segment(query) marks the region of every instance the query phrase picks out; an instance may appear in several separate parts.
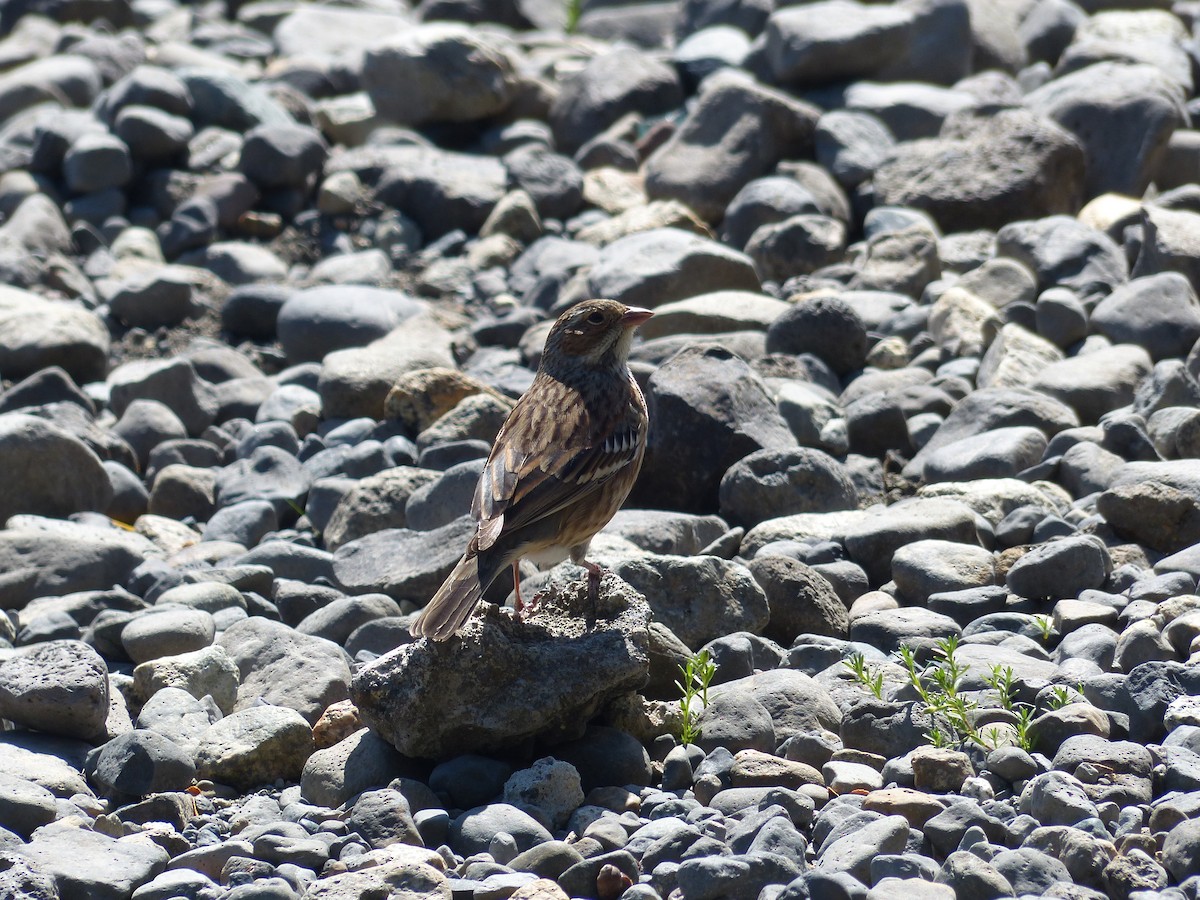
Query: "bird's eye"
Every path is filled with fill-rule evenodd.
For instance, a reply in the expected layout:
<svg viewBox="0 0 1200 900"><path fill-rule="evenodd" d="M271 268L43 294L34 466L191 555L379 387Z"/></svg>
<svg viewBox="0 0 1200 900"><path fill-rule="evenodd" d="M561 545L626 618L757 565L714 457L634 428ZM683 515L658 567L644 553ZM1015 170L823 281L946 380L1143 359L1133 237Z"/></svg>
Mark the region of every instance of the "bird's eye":
<svg viewBox="0 0 1200 900"><path fill-rule="evenodd" d="M586 317L586 323L593 325L599 325L603 323L605 318L603 312L596 310Z"/></svg>

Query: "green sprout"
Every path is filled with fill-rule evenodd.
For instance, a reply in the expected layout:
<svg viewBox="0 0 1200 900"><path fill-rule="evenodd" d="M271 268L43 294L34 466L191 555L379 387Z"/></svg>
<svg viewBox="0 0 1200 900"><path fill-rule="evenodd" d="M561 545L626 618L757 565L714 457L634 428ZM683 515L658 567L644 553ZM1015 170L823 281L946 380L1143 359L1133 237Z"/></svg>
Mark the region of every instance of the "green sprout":
<svg viewBox="0 0 1200 900"><path fill-rule="evenodd" d="M694 743L700 737L700 730L698 722L701 711L708 706L708 690L716 671L717 666L706 649L688 658L679 668L681 678L674 683L681 693L680 707L682 718L680 733L680 742L685 745ZM699 708L695 705L699 700Z"/></svg>
<svg viewBox="0 0 1200 900"><path fill-rule="evenodd" d="M843 664L850 672L855 682L866 689L877 699L883 700L883 673L876 668L867 666L864 655L860 652L854 654L847 660L843 660Z"/></svg>

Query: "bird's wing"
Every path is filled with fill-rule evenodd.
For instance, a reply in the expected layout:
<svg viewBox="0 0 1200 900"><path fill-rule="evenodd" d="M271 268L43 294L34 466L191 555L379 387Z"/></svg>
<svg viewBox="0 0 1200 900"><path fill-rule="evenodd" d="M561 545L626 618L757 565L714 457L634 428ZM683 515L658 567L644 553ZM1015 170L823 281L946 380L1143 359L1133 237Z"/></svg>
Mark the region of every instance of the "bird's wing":
<svg viewBox="0 0 1200 900"><path fill-rule="evenodd" d="M646 423L644 414L634 399L621 398L626 408L620 415L609 417L608 427L597 427L597 417L589 415L577 396L547 405L544 394L538 406L519 403L499 433L478 485L472 510L479 523L475 544L483 551L496 542L502 531L524 527L583 499L641 457ZM574 409L583 420L552 414L563 409ZM571 389L556 385L565 392Z"/></svg>

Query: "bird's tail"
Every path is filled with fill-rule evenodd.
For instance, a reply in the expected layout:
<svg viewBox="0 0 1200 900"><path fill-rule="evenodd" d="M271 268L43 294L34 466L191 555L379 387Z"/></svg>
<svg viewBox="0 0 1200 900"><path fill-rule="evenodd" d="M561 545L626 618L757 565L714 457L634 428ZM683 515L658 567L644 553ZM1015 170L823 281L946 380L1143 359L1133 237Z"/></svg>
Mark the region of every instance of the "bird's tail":
<svg viewBox="0 0 1200 900"><path fill-rule="evenodd" d="M463 557L417 618L410 626L410 633L415 637L427 637L442 642L457 633L480 601L484 589L480 582L477 556L469 554Z"/></svg>

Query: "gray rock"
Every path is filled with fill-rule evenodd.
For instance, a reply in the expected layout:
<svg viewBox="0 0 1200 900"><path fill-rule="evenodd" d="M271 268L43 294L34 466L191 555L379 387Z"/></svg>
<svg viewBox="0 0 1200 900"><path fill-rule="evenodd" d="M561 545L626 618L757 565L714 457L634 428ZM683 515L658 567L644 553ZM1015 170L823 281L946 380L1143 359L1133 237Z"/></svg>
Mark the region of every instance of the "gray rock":
<svg viewBox="0 0 1200 900"><path fill-rule="evenodd" d="M722 478L720 489L721 514L735 524L751 526L763 520L797 513L830 511L855 508L858 504L855 487L844 467L826 453L814 449L797 448L786 450L761 450L750 454L732 466Z"/></svg>
<svg viewBox="0 0 1200 900"><path fill-rule="evenodd" d="M750 258L720 244L676 228L658 228L631 234L613 242L603 249L588 275L588 285L592 296L608 297L633 306L649 307L715 290L752 291L759 290L759 279Z"/></svg>
<svg viewBox="0 0 1200 900"><path fill-rule="evenodd" d="M431 23L398 31L386 41L369 49L363 59L363 83L376 109L383 116L403 125L420 125L432 122L468 122L486 118L504 111L512 103L517 91L515 60L504 42L482 35L459 24ZM398 93L391 89L398 83L412 84L413 90Z"/></svg>
<svg viewBox="0 0 1200 900"><path fill-rule="evenodd" d="M319 361L334 350L363 346L386 335L426 307L424 302L402 292L367 286L339 286L312 287L292 293L277 309L275 329L288 359L293 362Z"/></svg>
<svg viewBox="0 0 1200 900"><path fill-rule="evenodd" d="M910 10L865 6L851 0L827 0L802 7L777 10L768 18L765 29L764 58L775 83L791 86L801 86L869 78L902 59L908 49L914 30L914 16Z"/></svg>
<svg viewBox="0 0 1200 900"><path fill-rule="evenodd" d="M1040 823L1046 825L1075 825L1084 819L1097 816L1096 807L1088 797L1084 787L1076 777L1057 771L1051 771L1034 777L1027 783L1020 796L1020 810L1030 814Z"/></svg>
<svg viewBox="0 0 1200 900"><path fill-rule="evenodd" d="M112 796L138 798L154 793L186 790L196 778L196 767L191 753L156 731L135 729L112 739L97 749L96 755L89 760L89 773L93 782Z"/></svg>
<svg viewBox="0 0 1200 900"><path fill-rule="evenodd" d="M618 512L605 528L605 533L616 534L650 553L685 556L698 554L728 531L730 526L719 517L714 515L702 516L659 510L624 509Z"/></svg>
<svg viewBox="0 0 1200 900"><path fill-rule="evenodd" d="M422 641L400 647L360 670L353 683L353 697L364 719L406 756L435 758L514 745L534 735L576 737L585 721L608 700L644 682L648 666L647 608L634 592L609 576L602 581L595 626L587 626L580 617L588 608L582 584L552 586L531 617L521 623L485 604L481 616L469 620L457 640L441 643ZM590 646L587 671L561 660L559 652L569 650L574 660L581 646ZM496 677L486 677L487 666L496 666ZM428 690L428 679L436 679L439 689ZM513 676L519 679L521 688L514 691ZM457 687L448 691L443 687L453 682Z"/></svg>
<svg viewBox="0 0 1200 900"><path fill-rule="evenodd" d="M1039 545L1024 555L1011 566L1006 576L1006 583L1010 590L1022 597L1059 599L1076 597L1085 589L1102 587L1112 568L1112 562L1108 551L1100 542L1086 536L1064 538Z"/></svg>
<svg viewBox="0 0 1200 900"><path fill-rule="evenodd" d="M1143 346L1155 361L1170 357L1184 357L1200 335L1200 305L1188 280L1176 272L1165 273L1133 279L1100 302L1093 311L1090 320L1093 329L1109 338L1114 344L1129 343Z"/></svg>
<svg viewBox="0 0 1200 900"><path fill-rule="evenodd" d="M815 151L817 161L834 176L843 187L850 189L869 179L888 158L895 145L895 139L884 123L870 113L854 110L832 110L820 116L815 133Z"/></svg>
<svg viewBox="0 0 1200 900"><path fill-rule="evenodd" d="M126 583L133 570L149 556L158 556L159 550L145 538L112 529L26 517L12 520L8 528L0 532L0 591L4 592L6 608L19 609L36 597L60 596L79 591L109 589L112 585Z"/></svg>
<svg viewBox="0 0 1200 900"><path fill-rule="evenodd" d="M789 883L801 874L802 864L772 852L756 852L729 856L704 856L682 862L675 874L683 900L715 900L719 897L726 897L732 900L754 900L767 885Z"/></svg>
<svg viewBox="0 0 1200 900"><path fill-rule="evenodd" d="M255 616L235 623L221 634L217 643L237 666L241 677L235 709L241 710L251 709L263 702L297 711L310 723L314 723L328 706L347 698L350 673L347 657L338 646L321 638L301 634L280 623Z"/></svg>
<svg viewBox="0 0 1200 900"><path fill-rule="evenodd" d="M1097 509L1119 534L1135 539L1161 552L1179 552L1200 540L1200 513L1197 509L1193 480L1188 462L1177 461L1170 463L1129 463L1117 470L1108 489L1097 499Z"/></svg>
<svg viewBox="0 0 1200 900"><path fill-rule="evenodd" d="M845 530L842 538L851 559L864 568L873 584L882 584L890 577L892 556L899 548L919 539L937 539L969 544L978 543L974 514L965 505L951 500L935 498L913 498L882 508L877 508L871 517L858 521Z"/></svg>
<svg viewBox="0 0 1200 900"><path fill-rule="evenodd" d="M113 122L113 132L129 149L130 154L135 160L155 162L169 161L186 149L195 132L193 125L187 118L150 106L128 104L120 109Z"/></svg>
<svg viewBox="0 0 1200 900"><path fill-rule="evenodd" d="M1146 186L1172 132L1184 122L1181 88L1156 68L1148 65L1105 61L1058 77L1028 94L1026 101L1033 111L1054 121L1073 134L1083 147L1087 161L1085 191L1090 198L1110 191L1139 197ZM1131 123L1139 136L1136 141L1108 140L1103 138L1117 121Z"/></svg>
<svg viewBox="0 0 1200 900"><path fill-rule="evenodd" d="M502 832L510 835L515 839L518 850L523 852L538 844L551 840L551 834L530 815L507 803L498 803L469 809L451 823L450 842L457 850L465 855L487 851L495 834Z"/></svg>
<svg viewBox="0 0 1200 900"><path fill-rule="evenodd" d="M965 231L981 228L997 229L1018 218L1071 214L1079 207L1084 195L1084 156L1071 134L1056 125L1021 109L1008 109L987 117L960 116L937 137L901 143L894 155L875 170L873 184L879 202L928 211L945 231ZM1026 166L1015 165L1017 159L1036 162Z"/></svg>
<svg viewBox="0 0 1200 900"><path fill-rule="evenodd" d="M899 609L871 612L855 618L850 622L850 639L893 652L908 644L923 644L961 633L960 627L949 617L918 607L907 607Z"/></svg>
<svg viewBox="0 0 1200 900"><path fill-rule="evenodd" d="M514 189L524 190L534 202L540 217L565 220L578 212L583 203L583 174L579 167L569 158L532 144L527 144L505 155L504 162Z"/></svg>
<svg viewBox="0 0 1200 900"><path fill-rule="evenodd" d="M1010 222L999 229L996 236L997 255L1012 257L1025 265L1037 274L1039 291L1054 287L1067 287L1084 301L1106 295L1127 280L1129 267L1124 254L1113 240L1105 234L1069 216L1053 215L1038 220Z"/></svg>
<svg viewBox="0 0 1200 900"><path fill-rule="evenodd" d="M796 179L779 175L768 175L750 181L730 200L721 227L721 237L727 244L744 249L755 232L765 225L775 224L796 216L826 214L830 212L817 198Z"/></svg>
<svg viewBox="0 0 1200 900"><path fill-rule="evenodd" d="M113 314L122 322L128 325L150 329L179 324L199 310L194 298L195 277L182 267L166 266L160 270L147 273L125 281L118 286L109 301Z"/></svg>
<svg viewBox="0 0 1200 900"><path fill-rule="evenodd" d="M216 630L213 617L210 613L199 609L181 609L165 607L136 614L121 630L121 643L130 659L137 663L164 656L172 656L201 649L211 644Z"/></svg>
<svg viewBox="0 0 1200 900"><path fill-rule="evenodd" d="M34 830L55 820L57 814L54 794L46 788L25 779L4 773L0 778L0 814L6 823L5 827L14 831L27 841Z"/></svg>
<svg viewBox="0 0 1200 900"><path fill-rule="evenodd" d="M160 444L170 440L187 439L187 428L175 413L165 404L157 400L147 399L135 399L128 405L113 428L113 432L123 439L134 451L142 471L148 470L150 456ZM154 467L159 471L167 466L160 464Z"/></svg>
<svg viewBox="0 0 1200 900"><path fill-rule="evenodd" d="M956 896L978 900L1015 896L1012 885L988 862L969 851L955 851L949 855L937 877L937 883L947 885L955 890Z"/></svg>
<svg viewBox="0 0 1200 900"><path fill-rule="evenodd" d="M1013 850L1004 850L992 857L991 864L1012 886L1017 896L1027 894L1044 895L1046 891L1056 883L1071 880L1070 873L1064 864L1052 856L1041 852L1033 848L1024 847Z"/></svg>
<svg viewBox="0 0 1200 900"><path fill-rule="evenodd" d="M908 839L909 823L903 816L894 815L883 817L870 823L853 833L827 843L822 846L815 865L818 870L830 872L846 872L864 882L870 879L870 864L873 857L880 854L901 852L905 847Z"/></svg>
<svg viewBox="0 0 1200 900"><path fill-rule="evenodd" d="M760 631L766 624L770 613L764 592L744 565L712 556L686 557L647 556L622 560L614 566L615 574L645 596L655 620L661 622L689 646L698 646L732 631Z"/></svg>
<svg viewBox="0 0 1200 900"><path fill-rule="evenodd" d="M167 851L140 834L116 838L65 821L43 827L21 851L34 869L52 877L59 891L54 896L95 898L99 900L122 900L131 896L138 887L148 882L165 869L169 857Z"/></svg>
<svg viewBox="0 0 1200 900"><path fill-rule="evenodd" d="M310 126L264 123L246 132L238 163L238 170L263 190L294 188L306 189L321 171L328 153L325 142L320 132Z"/></svg>
<svg viewBox="0 0 1200 900"><path fill-rule="evenodd" d="M339 598L311 613L296 625L296 631L301 634L319 637L337 644L344 644L356 629L370 622L401 615L400 607L389 596L378 594Z"/></svg>
<svg viewBox="0 0 1200 900"><path fill-rule="evenodd" d="M1196 234L1200 216L1193 212L1182 209L1176 210L1148 206L1143 210L1142 221L1143 238L1141 251L1134 266L1133 274L1138 277L1173 271L1183 274L1190 280L1194 278L1200 264L1198 260Z"/></svg>
<svg viewBox="0 0 1200 900"><path fill-rule="evenodd" d="M1129 896L1136 891L1156 892L1168 884L1168 876L1166 870L1156 862L1154 858L1136 848L1131 848L1125 855L1117 857L1106 864L1103 870L1104 884L1111 896Z"/></svg>
<svg viewBox="0 0 1200 900"><path fill-rule="evenodd" d="M389 783L402 768L404 760L391 745L373 731L363 727L331 747L315 750L304 763L300 779L301 795L308 802L329 808L336 808L354 796L370 788L383 786Z"/></svg>
<svg viewBox="0 0 1200 900"><path fill-rule="evenodd" d="M429 315L423 313L408 318L403 326L364 347L333 351L326 356L321 371L318 387L323 415L328 418L383 418L386 397L399 377L409 372L428 368L453 366L450 332Z"/></svg>
<svg viewBox="0 0 1200 900"><path fill-rule="evenodd" d="M539 817L549 822L556 831L565 826L570 816L584 801L579 772L570 764L551 757L545 757L534 762L532 767L515 772L505 784L503 798L505 802L520 808L532 807L538 811Z"/></svg>
<svg viewBox="0 0 1200 900"><path fill-rule="evenodd" d="M782 93L757 84L743 75L721 72L706 81L698 101L679 128L645 163L646 189L651 199L673 199L681 201L707 221L716 222L723 217L726 206L746 183L770 173L780 160L808 158L818 115L817 109ZM753 132L760 138L747 146L737 135Z"/></svg>
<svg viewBox="0 0 1200 900"><path fill-rule="evenodd" d="M83 194L99 192L107 189L124 187L133 175L132 158L128 146L117 136L107 132L97 131L84 133L69 148L63 158L63 176L67 186L72 193Z"/></svg>
<svg viewBox="0 0 1200 900"><path fill-rule="evenodd" d="M426 603L456 565L475 530L475 523L469 516L463 516L434 531L419 532L406 529L389 529L373 533L340 546L333 556L333 570L337 583L349 593L377 592L386 594L398 601L407 599L417 603Z"/></svg>
<svg viewBox="0 0 1200 900"><path fill-rule="evenodd" d="M777 740L781 742L799 732L816 730L837 731L843 716L827 691L817 681L798 671L787 669L776 669L758 673L710 688L710 699L725 693L737 692L748 693L765 707L773 723Z"/></svg>
<svg viewBox="0 0 1200 900"><path fill-rule="evenodd" d="M198 700L210 695L223 714L232 711L236 702L239 676L237 667L222 647L215 645L204 649L170 657L161 657L137 666L134 671L134 693L141 698L150 698L158 691L166 687L180 688Z"/></svg>
<svg viewBox="0 0 1200 900"><path fill-rule="evenodd" d="M406 505L408 498L423 486L431 484L438 476L434 471L401 465L358 480L341 498L323 531L327 546L334 550L349 542L373 533L392 528L404 528L407 524ZM469 505L459 509L456 514L461 515L469 509Z"/></svg>
<svg viewBox="0 0 1200 900"><path fill-rule="evenodd" d="M480 229L495 206L507 192L507 173L499 159L450 152L423 146L401 146L389 149L385 168L378 181L377 196L412 220L427 239L435 239L459 228L474 233ZM326 165L326 177L342 169L335 159ZM366 165L373 169L374 160L368 160Z"/></svg>
<svg viewBox="0 0 1200 900"><path fill-rule="evenodd" d="M1047 440L1043 432L1031 426L1014 426L1006 428L998 428L942 445L926 456L923 469L926 481L966 481L985 478L1000 478L1013 477L1040 461L1046 448Z"/></svg>
<svg viewBox="0 0 1200 900"><path fill-rule="evenodd" d="M226 507L249 501L261 500L271 502L280 518L293 508L299 506L311 484L311 478L296 457L281 448L266 445L256 448L249 458L238 460L222 468L215 478L215 501L219 506Z"/></svg>
<svg viewBox="0 0 1200 900"><path fill-rule="evenodd" d="M262 339L274 339L276 332L276 322L282 306L294 293L284 286L267 284L263 285L250 284L238 287L229 293L221 306L221 321L224 328L233 334Z"/></svg>
<svg viewBox="0 0 1200 900"><path fill-rule="evenodd" d="M412 817L408 801L400 791L390 787L385 789L363 792L354 802L346 819L348 827L365 839L370 847L379 848L398 843L422 846L422 841Z"/></svg>
<svg viewBox="0 0 1200 900"><path fill-rule="evenodd" d="M107 473L96 454L81 440L44 419L20 413L0 414L0 466L8 474L7 486L0 504L0 521L6 521L14 515L27 513L63 519L76 512L105 510L112 499L113 491Z"/></svg>
<svg viewBox="0 0 1200 900"><path fill-rule="evenodd" d="M757 449L777 450L795 446L795 439L778 413L763 384L748 365L725 349L699 347L682 351L652 374L646 391L651 423L642 475L633 495L634 506L702 512L717 506L720 480L731 465Z"/></svg>
<svg viewBox="0 0 1200 900"><path fill-rule="evenodd" d="M960 122L968 119L971 113L979 104L978 97L963 89L910 82L888 83L864 81L848 86L845 96L848 108L873 114L882 120L896 138L903 143L937 136L948 122Z"/></svg>
<svg viewBox="0 0 1200 900"><path fill-rule="evenodd" d="M84 739L94 738L102 733L109 710L108 666L96 651L82 642L73 640L52 640L19 650L0 662L0 716L22 726L51 734Z"/></svg>
<svg viewBox="0 0 1200 900"><path fill-rule="evenodd" d="M871 236L867 242L865 258L850 284L853 289L903 293L913 297L920 296L926 287L941 275L936 237L926 223L919 223L900 230L882 232Z"/></svg>
<svg viewBox="0 0 1200 900"><path fill-rule="evenodd" d="M474 753L465 753L435 765L428 778L430 789L446 796L452 805L462 808L471 808L484 805L502 795L503 787L515 769L503 760Z"/></svg>
<svg viewBox="0 0 1200 900"><path fill-rule="evenodd" d="M136 728L148 730L162 735L188 754L194 755L202 735L219 711L212 706L206 705L181 688L165 687L156 692L145 701L137 717L135 724Z"/></svg>
<svg viewBox="0 0 1200 900"><path fill-rule="evenodd" d="M305 763L313 751L311 727L299 713L283 706L257 705L234 712L214 723L203 734L196 755L196 769L199 776L244 790L281 779L294 781L300 778Z"/></svg>
<svg viewBox="0 0 1200 900"><path fill-rule="evenodd" d="M991 552L975 545L933 540L921 540L899 548L892 557L892 577L901 595L910 601L926 605L932 594L966 590L994 585L996 577L995 561Z"/></svg>
<svg viewBox="0 0 1200 900"><path fill-rule="evenodd" d="M973 392L958 402L934 435L903 470L910 477L923 475L925 462L939 448L963 439L1003 427L1032 426L1051 436L1080 422L1077 414L1063 402L1026 388L984 388Z"/></svg>
<svg viewBox="0 0 1200 900"><path fill-rule="evenodd" d="M1146 350L1137 345L1121 344L1066 359L1046 367L1030 386L1066 403L1076 411L1084 423L1098 422L1102 415L1133 402L1135 388L1151 370L1152 362Z"/></svg>
<svg viewBox="0 0 1200 900"><path fill-rule="evenodd" d="M1174 878L1181 882L1200 871L1200 820L1189 819L1174 826L1168 833L1163 846L1162 857L1164 865Z"/></svg>
<svg viewBox="0 0 1200 900"><path fill-rule="evenodd" d="M216 470L179 464L172 464L155 473L154 479L148 503L148 511L152 514L175 520L181 520L189 516L199 519L209 518L215 507L214 499L216 476Z"/></svg>
<svg viewBox="0 0 1200 900"><path fill-rule="evenodd" d="M113 371L109 376L110 406L119 417L137 399L157 400L172 410L184 424L190 435L198 436L213 422L217 411L217 403L211 384L199 377L189 360L181 358L164 360L143 360L128 362Z"/></svg>
<svg viewBox="0 0 1200 900"><path fill-rule="evenodd" d="M595 56L575 75L565 83L551 106L550 119L558 145L568 152L573 152L627 114L634 113L651 116L664 114L678 108L683 98L678 75L667 65L638 50L626 47L611 49Z"/></svg>
<svg viewBox="0 0 1200 900"><path fill-rule="evenodd" d="M861 367L866 359L867 349L866 325L850 303L838 296L813 298L793 305L772 322L767 332L767 351L771 353L799 354L812 353L825 362L841 377Z"/></svg>
<svg viewBox="0 0 1200 900"><path fill-rule="evenodd" d="M247 500L216 510L204 527L203 541L226 541L253 548L265 537L279 529L279 516L274 506L266 500Z"/></svg>
<svg viewBox="0 0 1200 900"><path fill-rule="evenodd" d="M766 595L769 611L769 619L764 629L764 634L786 646L799 635L810 634L843 637L847 635L849 623L845 605L833 586L818 571L797 560L783 556L759 555L749 565L750 571Z"/></svg>
<svg viewBox="0 0 1200 900"><path fill-rule="evenodd" d="M748 692L737 690L729 690L712 694L709 703L701 712L697 724L699 731L698 746L709 752L721 746L735 753L743 749L754 749L763 752L773 752L777 745L773 722L767 708Z"/></svg>

